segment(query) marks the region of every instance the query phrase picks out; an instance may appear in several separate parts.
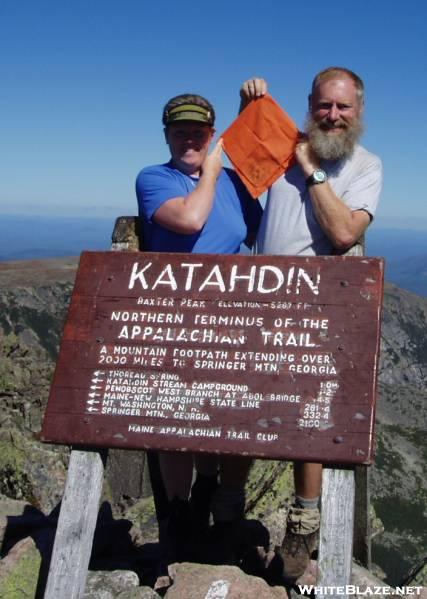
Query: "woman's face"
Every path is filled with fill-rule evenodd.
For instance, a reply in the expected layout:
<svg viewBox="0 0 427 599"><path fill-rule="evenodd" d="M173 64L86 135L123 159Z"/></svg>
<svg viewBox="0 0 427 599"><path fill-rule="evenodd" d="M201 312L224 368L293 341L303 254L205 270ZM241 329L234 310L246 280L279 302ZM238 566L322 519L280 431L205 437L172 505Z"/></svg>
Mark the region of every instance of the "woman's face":
<svg viewBox="0 0 427 599"><path fill-rule="evenodd" d="M174 166L186 174L191 175L198 175L204 160L208 152L210 143L215 131L210 125L189 121L181 121L169 125L165 131L166 142L169 146L172 159Z"/></svg>

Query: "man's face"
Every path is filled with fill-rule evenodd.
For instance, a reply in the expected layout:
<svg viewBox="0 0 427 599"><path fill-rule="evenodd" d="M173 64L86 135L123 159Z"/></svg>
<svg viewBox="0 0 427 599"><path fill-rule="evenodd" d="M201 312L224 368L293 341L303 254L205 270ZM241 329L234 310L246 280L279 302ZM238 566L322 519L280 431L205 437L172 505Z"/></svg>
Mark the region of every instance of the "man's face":
<svg viewBox="0 0 427 599"><path fill-rule="evenodd" d="M214 129L210 125L189 121L181 121L169 125L165 131L166 141L169 146L173 163L178 169L187 174L192 175L198 175L202 164L208 152L210 143L214 133Z"/></svg>
<svg viewBox="0 0 427 599"><path fill-rule="evenodd" d="M311 146L320 159L337 160L350 155L363 130L362 120L363 106L354 83L349 77L339 76L319 83L310 99L310 111L306 124L306 130Z"/></svg>

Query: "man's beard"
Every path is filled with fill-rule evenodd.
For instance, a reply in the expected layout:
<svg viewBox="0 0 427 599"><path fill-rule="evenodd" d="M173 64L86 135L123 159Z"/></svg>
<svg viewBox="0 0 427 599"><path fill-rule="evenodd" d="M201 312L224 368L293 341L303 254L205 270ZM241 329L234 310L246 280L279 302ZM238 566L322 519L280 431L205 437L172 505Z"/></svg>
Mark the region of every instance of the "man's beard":
<svg viewBox="0 0 427 599"><path fill-rule="evenodd" d="M359 118L354 120L352 124L340 122L343 127L341 133L328 135L325 126L325 121L316 122L309 113L306 118L305 129L310 145L318 158L326 160L338 160L349 157L352 153L355 145L363 133L363 121Z"/></svg>

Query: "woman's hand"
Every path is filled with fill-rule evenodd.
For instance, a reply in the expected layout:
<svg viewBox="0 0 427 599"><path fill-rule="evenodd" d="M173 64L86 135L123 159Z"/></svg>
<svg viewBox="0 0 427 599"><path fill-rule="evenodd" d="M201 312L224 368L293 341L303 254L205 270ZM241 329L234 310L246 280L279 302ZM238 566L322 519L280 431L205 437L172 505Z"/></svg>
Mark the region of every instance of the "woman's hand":
<svg viewBox="0 0 427 599"><path fill-rule="evenodd" d="M223 165L222 158L223 142L222 137L216 144L210 154L207 155L203 163L201 168L202 176L211 176L216 180L221 172Z"/></svg>

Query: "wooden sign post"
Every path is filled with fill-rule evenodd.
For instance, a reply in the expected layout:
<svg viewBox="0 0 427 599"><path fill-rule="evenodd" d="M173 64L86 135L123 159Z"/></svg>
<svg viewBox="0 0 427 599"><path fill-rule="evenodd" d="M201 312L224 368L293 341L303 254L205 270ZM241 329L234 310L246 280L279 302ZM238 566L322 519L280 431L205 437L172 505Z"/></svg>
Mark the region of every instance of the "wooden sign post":
<svg viewBox="0 0 427 599"><path fill-rule="evenodd" d="M86 252L82 254L42 432L43 441L86 446L174 450L246 455L254 457L314 461L330 464L370 464L373 459L373 436L384 263L380 259L347 257L222 256L216 255L103 252Z"/></svg>

